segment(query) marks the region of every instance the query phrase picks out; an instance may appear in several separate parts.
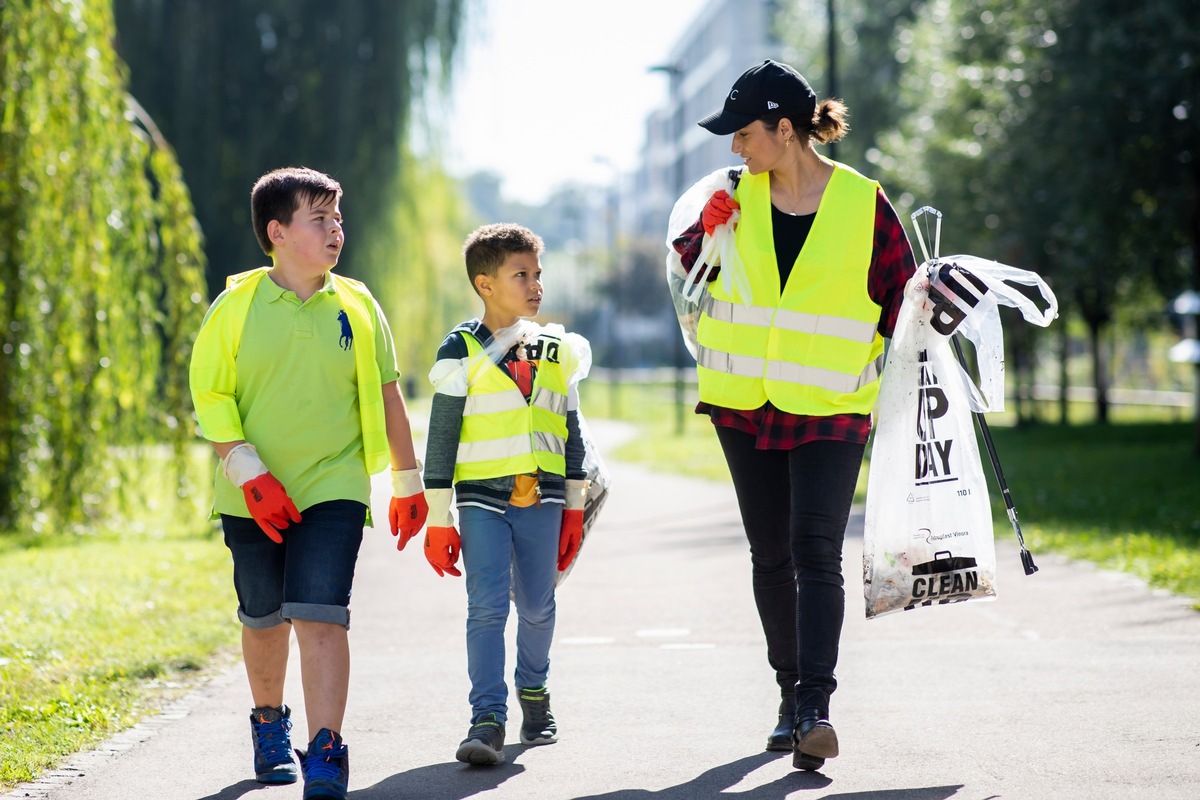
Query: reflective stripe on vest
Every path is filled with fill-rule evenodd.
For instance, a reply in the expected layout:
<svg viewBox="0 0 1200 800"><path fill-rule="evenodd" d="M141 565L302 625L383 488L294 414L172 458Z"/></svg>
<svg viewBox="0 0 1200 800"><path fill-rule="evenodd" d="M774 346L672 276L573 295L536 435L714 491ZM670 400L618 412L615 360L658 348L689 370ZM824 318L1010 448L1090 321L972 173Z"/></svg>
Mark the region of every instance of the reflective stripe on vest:
<svg viewBox="0 0 1200 800"><path fill-rule="evenodd" d="M873 245L877 184L836 163L811 229L782 293L772 231L769 174L743 175L735 194L742 208L735 236L756 305L749 305L725 289L722 281L714 281L702 306L698 330L697 367L701 401L729 408L754 410L768 401L782 410L796 414L870 413L877 396L884 344L877 331L880 308L870 297L866 286Z"/></svg>
<svg viewBox="0 0 1200 800"><path fill-rule="evenodd" d="M491 361L480 344L470 332L459 329L468 350L468 388L453 480L479 480L542 471L565 476L567 396L566 372L560 362L542 358L534 379L531 399L527 401L506 370ZM554 339L560 358L570 352L559 340ZM551 349L543 347L541 352L548 353Z"/></svg>

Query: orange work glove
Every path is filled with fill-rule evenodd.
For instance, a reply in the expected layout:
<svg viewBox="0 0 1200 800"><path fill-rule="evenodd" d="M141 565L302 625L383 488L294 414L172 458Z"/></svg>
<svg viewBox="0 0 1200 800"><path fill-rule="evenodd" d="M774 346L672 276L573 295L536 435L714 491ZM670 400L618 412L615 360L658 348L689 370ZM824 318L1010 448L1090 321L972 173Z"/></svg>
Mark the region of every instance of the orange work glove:
<svg viewBox="0 0 1200 800"><path fill-rule="evenodd" d="M223 471L228 479L243 490L249 512L268 538L277 543L283 543L281 531L292 523L301 522L301 516L296 506L282 485L267 469L259 457L255 448L248 443L241 443L231 449L222 462Z"/></svg>
<svg viewBox="0 0 1200 800"><path fill-rule="evenodd" d="M736 210L740 208L739 203L735 200L724 190L719 190L714 193L705 206L701 214L701 220L705 233L711 236L717 227L727 222Z"/></svg>
<svg viewBox="0 0 1200 800"><path fill-rule="evenodd" d="M416 468L405 470L391 470L393 494L389 507L389 522L392 535L399 536L397 549L402 550L424 525L428 514L428 505L424 494L420 471L422 466L418 460Z"/></svg>
<svg viewBox="0 0 1200 800"><path fill-rule="evenodd" d="M571 564L578 553L583 537L583 515L590 482L586 480L566 480L566 503L561 524L557 567L559 571L565 571Z"/></svg>
<svg viewBox="0 0 1200 800"><path fill-rule="evenodd" d="M453 489L431 489L424 492L429 504L428 523L424 545L425 557L437 574L442 577L446 574L461 576L461 572L456 567L461 547L460 535L455 527L449 510Z"/></svg>

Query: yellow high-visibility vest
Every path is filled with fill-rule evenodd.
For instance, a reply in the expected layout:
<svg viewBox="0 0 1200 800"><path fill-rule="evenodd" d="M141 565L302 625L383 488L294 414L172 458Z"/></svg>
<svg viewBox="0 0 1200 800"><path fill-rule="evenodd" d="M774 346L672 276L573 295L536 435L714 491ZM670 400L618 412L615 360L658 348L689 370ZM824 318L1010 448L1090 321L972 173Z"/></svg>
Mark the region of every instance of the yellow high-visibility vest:
<svg viewBox="0 0 1200 800"><path fill-rule="evenodd" d="M262 267L228 277L224 296L210 311L196 338L190 366L190 385L199 424L206 439L215 442L245 440L235 395L237 385L236 358L249 309L259 283L271 268ZM376 362L374 302L368 289L361 282L333 274L333 285L354 334L354 352L365 462L369 474L377 473L389 467L390 457L382 393L381 373Z"/></svg>
<svg viewBox="0 0 1200 800"><path fill-rule="evenodd" d="M734 194L742 210L734 235L751 290L752 304L738 296L719 279L712 283L702 304L697 333L697 363L700 400L717 406L747 410L761 407L767 401L788 413L821 416L839 413L870 413L876 401L883 360L883 341L877 330L881 307L868 296L867 281L873 246L877 183L835 161L835 170L826 188L811 229L782 292L773 242L769 174L743 175Z"/></svg>
<svg viewBox="0 0 1200 800"><path fill-rule="evenodd" d="M565 476L568 398L568 378L575 370L574 356L568 345L559 338L544 334L537 339L533 356L539 363L528 402L507 371L489 359L479 341L467 330L459 329L468 350L468 386L453 481L477 480L532 473L539 469L547 473Z"/></svg>

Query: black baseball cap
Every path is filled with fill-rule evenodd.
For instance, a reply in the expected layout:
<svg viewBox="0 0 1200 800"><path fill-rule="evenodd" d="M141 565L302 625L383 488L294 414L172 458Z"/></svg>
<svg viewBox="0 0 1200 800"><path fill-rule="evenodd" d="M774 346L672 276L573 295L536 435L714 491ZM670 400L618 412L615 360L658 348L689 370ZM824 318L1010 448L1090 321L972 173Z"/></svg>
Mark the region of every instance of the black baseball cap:
<svg viewBox="0 0 1200 800"><path fill-rule="evenodd" d="M722 135L731 134L762 117L775 114L807 120L813 116L816 106L816 95L804 77L791 66L768 59L743 73L735 82L721 109L697 122L700 126L715 134Z"/></svg>

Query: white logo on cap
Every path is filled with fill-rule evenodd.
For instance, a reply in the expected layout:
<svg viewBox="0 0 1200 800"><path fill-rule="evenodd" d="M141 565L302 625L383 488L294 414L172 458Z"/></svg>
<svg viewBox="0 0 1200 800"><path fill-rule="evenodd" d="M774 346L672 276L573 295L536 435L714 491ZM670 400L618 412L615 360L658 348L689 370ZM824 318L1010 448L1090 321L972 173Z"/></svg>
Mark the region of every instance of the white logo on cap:
<svg viewBox="0 0 1200 800"><path fill-rule="evenodd" d="M778 108L779 104L772 101L767 101L767 106L768 110L772 110Z"/></svg>
<svg viewBox="0 0 1200 800"><path fill-rule="evenodd" d="M735 100L737 99L738 91L740 90L734 89L730 92L729 99L731 100Z"/></svg>

